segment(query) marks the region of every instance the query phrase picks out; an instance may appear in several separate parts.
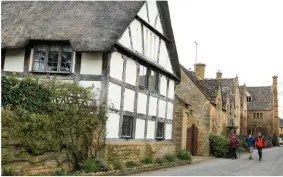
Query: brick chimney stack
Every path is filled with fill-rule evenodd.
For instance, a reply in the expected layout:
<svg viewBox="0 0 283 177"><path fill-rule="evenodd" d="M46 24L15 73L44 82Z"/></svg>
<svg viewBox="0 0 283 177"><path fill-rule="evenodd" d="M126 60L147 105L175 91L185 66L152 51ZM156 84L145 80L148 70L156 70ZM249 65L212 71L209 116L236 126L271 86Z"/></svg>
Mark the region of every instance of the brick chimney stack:
<svg viewBox="0 0 283 177"><path fill-rule="evenodd" d="M216 79L222 79L222 73L219 69L218 72L216 74Z"/></svg>
<svg viewBox="0 0 283 177"><path fill-rule="evenodd" d="M201 80L203 80L205 76L205 67L206 65L202 63L198 63L193 66L195 66L194 70L195 68L195 73L197 77Z"/></svg>
<svg viewBox="0 0 283 177"><path fill-rule="evenodd" d="M273 109L274 113L273 128L274 131L273 132L277 135L279 135L279 123L278 108L278 86L277 82L278 78L277 76L273 76L273 82L272 86L273 90Z"/></svg>

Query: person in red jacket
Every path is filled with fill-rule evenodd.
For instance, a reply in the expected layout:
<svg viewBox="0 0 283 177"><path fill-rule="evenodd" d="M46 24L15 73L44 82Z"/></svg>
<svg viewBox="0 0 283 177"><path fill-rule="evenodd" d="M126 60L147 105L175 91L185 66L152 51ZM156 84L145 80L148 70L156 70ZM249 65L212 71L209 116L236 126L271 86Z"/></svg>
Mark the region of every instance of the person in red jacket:
<svg viewBox="0 0 283 177"><path fill-rule="evenodd" d="M239 144L237 139L236 134L233 133L231 137L231 143L232 155L232 159L237 159L236 148L237 150L238 144Z"/></svg>
<svg viewBox="0 0 283 177"><path fill-rule="evenodd" d="M262 150L265 146L265 142L264 138L261 134L259 131L258 136L255 142L255 146L258 150L259 160L260 162L262 158Z"/></svg>

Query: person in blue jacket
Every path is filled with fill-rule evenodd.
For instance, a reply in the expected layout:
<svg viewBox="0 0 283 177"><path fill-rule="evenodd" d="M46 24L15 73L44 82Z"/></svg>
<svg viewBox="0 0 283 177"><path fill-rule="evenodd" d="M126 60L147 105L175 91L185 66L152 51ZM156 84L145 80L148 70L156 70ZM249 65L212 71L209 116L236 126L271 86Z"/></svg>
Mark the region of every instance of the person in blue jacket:
<svg viewBox="0 0 283 177"><path fill-rule="evenodd" d="M247 144L249 149L249 159L252 159L252 155L255 141L253 137L250 135L249 135L248 139L246 141Z"/></svg>

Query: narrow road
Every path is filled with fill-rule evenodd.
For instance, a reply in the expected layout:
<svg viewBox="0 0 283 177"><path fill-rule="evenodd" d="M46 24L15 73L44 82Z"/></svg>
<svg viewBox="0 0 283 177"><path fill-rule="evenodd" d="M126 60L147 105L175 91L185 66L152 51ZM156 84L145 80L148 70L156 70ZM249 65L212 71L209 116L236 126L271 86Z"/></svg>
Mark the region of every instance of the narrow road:
<svg viewBox="0 0 283 177"><path fill-rule="evenodd" d="M227 159L211 159L198 164L194 164L183 166L170 168L149 172L137 174L134 176L283 176L283 147L275 147L277 148L263 149L263 158L261 162L258 159L257 151L254 151L252 160L248 160L248 154L242 154L239 159L235 160Z"/></svg>

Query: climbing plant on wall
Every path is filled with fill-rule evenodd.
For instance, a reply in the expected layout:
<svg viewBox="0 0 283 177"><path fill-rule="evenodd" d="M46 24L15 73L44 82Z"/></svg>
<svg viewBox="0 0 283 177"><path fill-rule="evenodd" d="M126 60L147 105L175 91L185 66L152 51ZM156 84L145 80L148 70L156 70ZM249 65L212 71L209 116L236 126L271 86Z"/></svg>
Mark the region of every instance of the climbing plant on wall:
<svg viewBox="0 0 283 177"><path fill-rule="evenodd" d="M77 169L84 160L90 157L95 158L104 145L104 134L106 119L105 110L97 104L94 98L93 87L84 88L75 83L60 82L56 79L41 81L31 76L20 80L14 76L10 77L2 77L2 88L1 96L5 98L1 102L4 109L2 112L2 127L4 127L9 140L17 140L17 145L23 147L26 152L37 155L50 151L58 151L66 148L69 159Z"/></svg>

